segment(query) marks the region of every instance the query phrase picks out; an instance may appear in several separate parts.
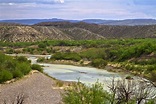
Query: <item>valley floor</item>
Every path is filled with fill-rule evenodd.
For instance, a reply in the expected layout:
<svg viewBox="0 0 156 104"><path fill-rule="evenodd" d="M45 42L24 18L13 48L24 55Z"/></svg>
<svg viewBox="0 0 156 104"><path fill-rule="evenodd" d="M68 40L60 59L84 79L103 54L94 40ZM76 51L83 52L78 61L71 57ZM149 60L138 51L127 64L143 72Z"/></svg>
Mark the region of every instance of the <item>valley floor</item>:
<svg viewBox="0 0 156 104"><path fill-rule="evenodd" d="M24 98L24 104L60 104L61 102L61 92L64 91L56 87L56 85L55 80L39 72L35 72L35 73L29 75L19 80L9 84L0 84L0 104L5 104L4 101L7 104L12 104L12 102L16 102L18 98Z"/></svg>

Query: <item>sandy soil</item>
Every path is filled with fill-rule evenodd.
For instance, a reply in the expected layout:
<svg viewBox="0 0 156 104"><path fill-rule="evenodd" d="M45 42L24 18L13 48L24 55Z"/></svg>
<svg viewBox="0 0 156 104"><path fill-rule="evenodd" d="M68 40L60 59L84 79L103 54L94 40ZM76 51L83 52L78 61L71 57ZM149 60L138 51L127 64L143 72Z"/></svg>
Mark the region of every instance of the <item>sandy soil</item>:
<svg viewBox="0 0 156 104"><path fill-rule="evenodd" d="M64 92L61 89L56 87L55 80L41 73L37 72L21 79L12 83L8 84L0 84L0 104L4 104L4 101L6 101L6 104L12 104L11 102L17 101L16 100L18 95L24 97L24 104L61 104L61 92Z"/></svg>

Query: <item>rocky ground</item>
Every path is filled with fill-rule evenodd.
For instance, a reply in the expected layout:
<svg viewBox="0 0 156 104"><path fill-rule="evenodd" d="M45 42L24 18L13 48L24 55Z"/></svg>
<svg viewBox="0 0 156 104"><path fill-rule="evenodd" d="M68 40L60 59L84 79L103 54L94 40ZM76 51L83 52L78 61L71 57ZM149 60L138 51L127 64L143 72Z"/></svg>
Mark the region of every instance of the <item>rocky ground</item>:
<svg viewBox="0 0 156 104"><path fill-rule="evenodd" d="M24 104L61 104L61 94L63 91L63 90L56 86L56 81L49 77L39 72L35 72L35 73L29 75L19 80L12 83L6 84L1 84L0 87L0 104L13 104L15 103L11 103L14 102L17 104L16 101L19 100L24 100Z"/></svg>

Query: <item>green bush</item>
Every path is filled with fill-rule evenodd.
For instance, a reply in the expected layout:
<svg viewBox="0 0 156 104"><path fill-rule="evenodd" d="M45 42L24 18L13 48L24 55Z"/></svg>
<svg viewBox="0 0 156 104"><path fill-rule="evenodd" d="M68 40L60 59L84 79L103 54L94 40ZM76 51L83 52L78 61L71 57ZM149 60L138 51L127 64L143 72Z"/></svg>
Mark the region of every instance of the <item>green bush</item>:
<svg viewBox="0 0 156 104"><path fill-rule="evenodd" d="M45 58L39 58L38 57L37 62L44 62Z"/></svg>
<svg viewBox="0 0 156 104"><path fill-rule="evenodd" d="M19 70L17 69L13 71L13 78L21 78L23 75L23 73Z"/></svg>
<svg viewBox="0 0 156 104"><path fill-rule="evenodd" d="M107 65L107 61L106 61L102 59L94 59L91 63L92 66L94 67L103 68Z"/></svg>
<svg viewBox="0 0 156 104"><path fill-rule="evenodd" d="M154 82L156 82L156 70L154 70L150 72L150 74L149 79Z"/></svg>
<svg viewBox="0 0 156 104"><path fill-rule="evenodd" d="M46 48L46 44L44 43L39 43L38 47L41 48Z"/></svg>
<svg viewBox="0 0 156 104"><path fill-rule="evenodd" d="M146 84L148 83L143 81L137 82L133 80L127 80L125 79L116 81L113 79L111 83L111 84L108 85L109 91L109 93L103 89L104 87L102 84L97 82L91 86L88 86L88 87L83 84L79 83L81 82L76 83L70 88L67 89L63 94L63 100L64 104L143 104L155 104L156 98L155 100L155 96L156 94L150 89L154 87ZM150 95L150 100L149 98Z"/></svg>
<svg viewBox="0 0 156 104"><path fill-rule="evenodd" d="M43 72L43 69L40 65L36 64L32 64L31 67L31 69L41 71L39 72Z"/></svg>
<svg viewBox="0 0 156 104"><path fill-rule="evenodd" d="M23 56L20 56L16 58L19 62L28 62L27 58Z"/></svg>
<svg viewBox="0 0 156 104"><path fill-rule="evenodd" d="M75 53L55 53L52 57L52 59L57 60L71 60L76 61L76 62L81 60L81 56L80 58L79 54Z"/></svg>
<svg viewBox="0 0 156 104"><path fill-rule="evenodd" d="M1 71L0 69L0 83L4 82L13 78L13 77L12 73L7 70L2 69Z"/></svg>
<svg viewBox="0 0 156 104"><path fill-rule="evenodd" d="M85 85L80 83L79 81L76 85L75 83L71 89L67 89L64 94L63 97L63 102L66 104L110 104L110 94L105 91L104 90L102 84L98 83L98 82L94 84L90 87L85 86Z"/></svg>
<svg viewBox="0 0 156 104"><path fill-rule="evenodd" d="M19 63L17 67L17 69L21 71L24 75L28 74L31 70L30 64L26 63Z"/></svg>
<svg viewBox="0 0 156 104"><path fill-rule="evenodd" d="M91 60L99 58L103 58L103 60L106 56L105 49L101 48L92 48L88 49L80 53L80 56L83 58L88 58L86 59Z"/></svg>
<svg viewBox="0 0 156 104"><path fill-rule="evenodd" d="M30 65L31 65L28 60L24 57L14 57L14 58L10 56L5 55L1 53L0 54L0 83L4 82L5 81L9 80L13 78L19 78L23 76L24 75L28 74L31 70Z"/></svg>

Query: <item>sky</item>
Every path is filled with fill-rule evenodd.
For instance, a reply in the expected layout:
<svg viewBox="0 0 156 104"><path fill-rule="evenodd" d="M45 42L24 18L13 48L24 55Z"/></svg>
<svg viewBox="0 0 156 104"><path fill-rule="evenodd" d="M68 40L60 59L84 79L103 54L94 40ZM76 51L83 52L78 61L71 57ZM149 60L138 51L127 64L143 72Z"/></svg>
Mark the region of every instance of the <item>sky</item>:
<svg viewBox="0 0 156 104"><path fill-rule="evenodd" d="M11 19L49 19L54 18L78 20L87 19L101 19L112 20L133 19L156 19L156 0L0 0L0 20Z"/></svg>

